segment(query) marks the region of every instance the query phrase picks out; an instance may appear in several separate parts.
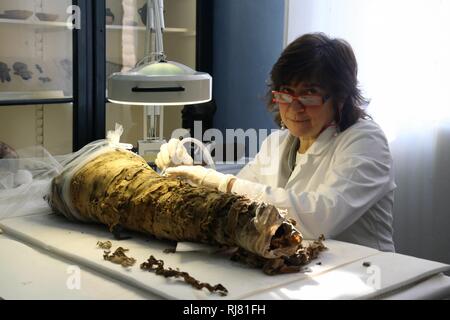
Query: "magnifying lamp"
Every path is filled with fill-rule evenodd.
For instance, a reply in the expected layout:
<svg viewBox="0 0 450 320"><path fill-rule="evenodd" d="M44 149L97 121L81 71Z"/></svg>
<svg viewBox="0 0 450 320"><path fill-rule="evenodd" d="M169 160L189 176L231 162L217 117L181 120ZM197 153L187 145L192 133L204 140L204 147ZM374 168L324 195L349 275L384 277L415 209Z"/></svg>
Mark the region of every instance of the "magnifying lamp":
<svg viewBox="0 0 450 320"><path fill-rule="evenodd" d="M147 44L145 57L139 61L134 68L128 71L113 73L108 79L107 93L109 102L128 105L145 105L147 116L151 118L147 140L149 148L159 150L159 146L165 142L162 136L162 106L198 104L210 101L212 94L212 78L208 73L198 72L180 63L167 60L163 47L163 32L164 28L163 11L163 0L147 0L147 39L151 39L151 34L155 33L155 51L148 55L149 47ZM159 119L159 137L156 131L156 120ZM142 154L146 151L140 149L138 153Z"/></svg>

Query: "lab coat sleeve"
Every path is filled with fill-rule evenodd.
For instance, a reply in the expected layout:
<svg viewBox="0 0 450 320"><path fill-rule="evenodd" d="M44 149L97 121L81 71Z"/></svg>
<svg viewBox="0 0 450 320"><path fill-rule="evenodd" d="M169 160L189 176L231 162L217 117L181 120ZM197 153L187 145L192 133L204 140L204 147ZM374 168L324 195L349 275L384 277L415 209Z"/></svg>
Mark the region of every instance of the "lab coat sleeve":
<svg viewBox="0 0 450 320"><path fill-rule="evenodd" d="M245 181L252 182L261 182L258 178L258 159L257 161L258 154L254 159L244 166L236 176L237 178L247 180Z"/></svg>
<svg viewBox="0 0 450 320"><path fill-rule="evenodd" d="M319 186L317 190L297 193L291 189L277 188L239 179L234 182L232 192L247 196L252 199L266 202L287 210L290 217L298 221L300 229L306 238L316 238L322 234L328 237L336 236L356 221L373 205L377 202L388 192L395 188L392 177L392 162L387 141L381 130L375 130L371 132L360 132L352 135L337 147L333 157L332 165L325 180Z"/></svg>

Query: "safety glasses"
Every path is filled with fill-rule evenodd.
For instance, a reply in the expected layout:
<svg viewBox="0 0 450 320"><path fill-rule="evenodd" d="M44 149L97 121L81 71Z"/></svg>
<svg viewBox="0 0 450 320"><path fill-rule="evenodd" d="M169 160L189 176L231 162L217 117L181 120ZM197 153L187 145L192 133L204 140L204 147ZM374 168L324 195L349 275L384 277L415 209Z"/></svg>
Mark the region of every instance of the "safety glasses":
<svg viewBox="0 0 450 320"><path fill-rule="evenodd" d="M328 95L323 96L321 95L302 95L298 96L292 95L288 93L279 91L272 91L273 99L271 100L275 103L282 105L287 105L291 104L295 100L299 100L300 104L306 107L318 106L322 106L326 102L330 96Z"/></svg>

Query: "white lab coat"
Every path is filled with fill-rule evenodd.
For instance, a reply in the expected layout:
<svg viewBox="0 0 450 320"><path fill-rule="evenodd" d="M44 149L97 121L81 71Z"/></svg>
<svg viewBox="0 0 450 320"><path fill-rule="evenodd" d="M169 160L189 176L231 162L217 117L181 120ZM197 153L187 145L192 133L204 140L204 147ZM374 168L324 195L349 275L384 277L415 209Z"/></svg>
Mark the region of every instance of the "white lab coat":
<svg viewBox="0 0 450 320"><path fill-rule="evenodd" d="M287 209L288 215L298 222L298 227L305 239L315 239L324 233L325 237L372 247L384 251L394 251L392 217L393 202L395 185L391 157L386 137L377 124L371 120L361 120L338 135L335 127L330 127L323 131L305 154L297 153L295 145L299 141L286 130L280 130L273 133L262 143L259 153L240 171L232 188L232 192L272 204L280 208ZM297 156L296 164L291 160L291 168L288 159L292 159Z"/></svg>

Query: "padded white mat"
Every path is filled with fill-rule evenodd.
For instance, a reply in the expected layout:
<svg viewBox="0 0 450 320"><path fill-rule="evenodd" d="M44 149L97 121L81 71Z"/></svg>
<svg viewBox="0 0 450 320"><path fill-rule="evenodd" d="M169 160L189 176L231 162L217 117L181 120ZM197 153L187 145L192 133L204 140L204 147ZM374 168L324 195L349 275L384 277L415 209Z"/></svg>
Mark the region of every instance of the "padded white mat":
<svg viewBox="0 0 450 320"><path fill-rule="evenodd" d="M324 241L329 250L322 252L319 258L310 264L311 272L272 276L265 275L261 270L248 268L238 263L230 261L227 256L197 252L184 252L172 254L164 254L163 250L171 247L170 243L147 238L141 235L134 234L132 239L120 241L114 240L112 236L104 226L75 223L68 221L63 217L52 214L30 216L0 220L0 227L6 233L25 242L66 258L76 263L93 269L105 275L169 299L240 299L264 293L295 284L300 288L303 281L307 281L335 269L370 256L382 254L378 251L370 248L331 240ZM207 282L213 285L220 283L228 289L229 294L225 297L210 293L205 289L197 290L178 279L168 279L140 269L140 264L148 259L152 255L165 261L165 267L179 268L202 282ZM124 268L103 259L103 250L97 248L95 244L99 241L111 240L113 244L112 250L120 246L130 249L129 256L134 257L137 261L133 267ZM368 291L353 294L352 299L368 294ZM317 264L320 260L321 266Z"/></svg>

